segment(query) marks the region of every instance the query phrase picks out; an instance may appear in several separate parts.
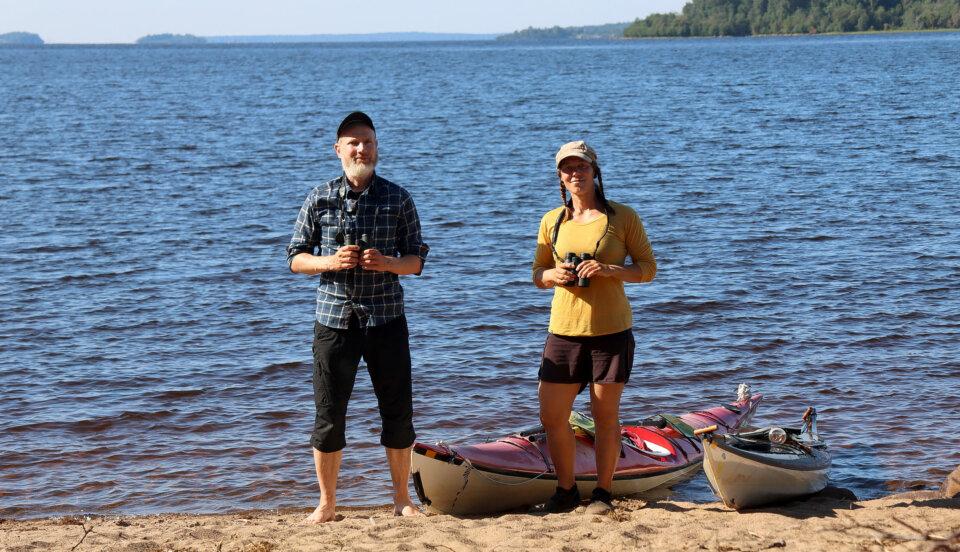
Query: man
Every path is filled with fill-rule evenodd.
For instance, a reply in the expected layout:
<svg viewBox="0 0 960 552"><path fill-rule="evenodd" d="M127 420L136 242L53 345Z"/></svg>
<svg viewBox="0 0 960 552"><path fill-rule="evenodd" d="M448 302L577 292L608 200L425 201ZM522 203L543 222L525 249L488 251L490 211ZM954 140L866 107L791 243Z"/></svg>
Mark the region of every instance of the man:
<svg viewBox="0 0 960 552"><path fill-rule="evenodd" d="M334 149L345 174L313 189L301 208L287 253L292 272L319 276L313 346L313 380L316 415L311 441L320 494L319 505L306 521L319 524L335 519L337 477L345 444L345 416L360 358L365 359L378 402L382 423L381 443L385 448L393 485L394 515L421 515L409 496L408 484L411 447L415 439L412 417L411 364L402 290L398 275L420 274L429 249L422 241L420 223L413 200L407 191L376 174L377 138L372 119L360 111L348 114L338 127Z"/></svg>

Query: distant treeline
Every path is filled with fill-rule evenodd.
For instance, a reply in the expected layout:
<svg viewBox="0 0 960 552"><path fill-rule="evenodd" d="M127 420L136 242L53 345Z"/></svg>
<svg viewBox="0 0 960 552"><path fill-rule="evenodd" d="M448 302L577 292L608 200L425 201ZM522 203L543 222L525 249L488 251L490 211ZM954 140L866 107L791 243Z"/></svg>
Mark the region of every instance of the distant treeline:
<svg viewBox="0 0 960 552"><path fill-rule="evenodd" d="M579 39L597 39L620 38L624 37L624 31L630 24L626 22L592 26L572 27L562 27L556 26L549 28L535 28L531 27L505 35L498 36L497 40L507 41L522 40L556 40Z"/></svg>
<svg viewBox="0 0 960 552"><path fill-rule="evenodd" d="M167 33L163 34L149 35L139 38L135 44L148 45L156 44L163 45L196 44L203 44L207 43L205 38L189 34L174 34Z"/></svg>
<svg viewBox="0 0 960 552"><path fill-rule="evenodd" d="M0 44L32 45L43 45L44 42L40 36L34 33L22 32L12 32L0 34Z"/></svg>
<svg viewBox="0 0 960 552"><path fill-rule="evenodd" d="M960 0L694 0L684 6L681 14L654 14L634 22L623 33L627 37L744 36L748 35L897 30L960 29Z"/></svg>
<svg viewBox="0 0 960 552"><path fill-rule="evenodd" d="M384 33L346 34L281 35L252 35L210 36L204 37L208 43L217 44L249 44L272 43L313 43L336 42L396 42L419 41L452 41L493 40L497 35L491 34L439 33L416 32L388 32Z"/></svg>

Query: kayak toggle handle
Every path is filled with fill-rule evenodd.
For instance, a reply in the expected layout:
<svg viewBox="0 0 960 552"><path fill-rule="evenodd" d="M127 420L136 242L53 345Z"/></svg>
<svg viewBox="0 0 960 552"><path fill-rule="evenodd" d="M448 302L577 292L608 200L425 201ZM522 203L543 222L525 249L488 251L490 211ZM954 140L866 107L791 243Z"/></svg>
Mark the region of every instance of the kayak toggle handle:
<svg viewBox="0 0 960 552"><path fill-rule="evenodd" d="M717 424L712 425L701 428L694 430L694 435L698 436L715 432L718 428Z"/></svg>
<svg viewBox="0 0 960 552"><path fill-rule="evenodd" d="M815 442L820 440L817 428L817 412L815 408L809 405L802 417L803 427L803 432L806 433L811 443Z"/></svg>

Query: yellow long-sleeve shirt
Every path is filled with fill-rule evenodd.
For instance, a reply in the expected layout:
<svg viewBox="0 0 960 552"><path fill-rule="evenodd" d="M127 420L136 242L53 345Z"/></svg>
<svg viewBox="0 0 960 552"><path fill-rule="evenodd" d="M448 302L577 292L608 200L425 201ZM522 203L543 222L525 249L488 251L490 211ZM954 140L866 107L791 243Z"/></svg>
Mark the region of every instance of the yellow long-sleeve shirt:
<svg viewBox="0 0 960 552"><path fill-rule="evenodd" d="M598 239L602 239L596 252L596 258L600 263L624 266L628 254L634 263L640 266L644 282L652 281L656 273L656 261L640 217L628 206L610 201L615 213L611 215L604 215L588 223L578 223L565 219L561 224L555 247L558 254L565 259L567 252L593 254ZM592 277L588 288L556 286L552 302L549 331L554 334L568 336L598 336L620 332L632 327L632 311L621 280L608 277ZM554 256L550 246L550 241L561 206L545 214L540 223L533 271L556 268L562 261ZM610 227L606 229L608 218Z"/></svg>

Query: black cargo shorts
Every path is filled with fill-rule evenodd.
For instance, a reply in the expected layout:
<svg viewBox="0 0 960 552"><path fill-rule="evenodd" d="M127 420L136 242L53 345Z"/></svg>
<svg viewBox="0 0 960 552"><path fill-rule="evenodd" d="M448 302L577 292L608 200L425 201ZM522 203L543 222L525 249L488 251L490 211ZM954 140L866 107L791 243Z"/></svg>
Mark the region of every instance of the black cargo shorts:
<svg viewBox="0 0 960 552"><path fill-rule="evenodd" d="M313 346L313 383L316 414L311 440L312 447L322 452L337 452L345 447L345 420L348 402L352 393L360 359L365 361L377 399L382 423L381 444L387 448L402 449L411 446L415 439L413 423L411 361L408 330L405 315L379 326L362 328L355 322L347 329L335 329L315 322Z"/></svg>

